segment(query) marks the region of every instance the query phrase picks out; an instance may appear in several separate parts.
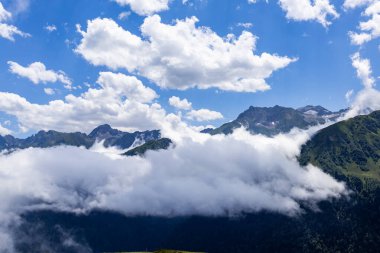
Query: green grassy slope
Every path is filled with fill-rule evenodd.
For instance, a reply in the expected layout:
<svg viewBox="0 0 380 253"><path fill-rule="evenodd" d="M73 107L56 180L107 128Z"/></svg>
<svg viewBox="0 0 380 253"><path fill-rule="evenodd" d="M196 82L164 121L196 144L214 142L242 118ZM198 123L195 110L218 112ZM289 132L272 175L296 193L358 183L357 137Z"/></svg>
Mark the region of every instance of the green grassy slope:
<svg viewBox="0 0 380 253"><path fill-rule="evenodd" d="M380 111L376 111L368 115L360 116L344 121L338 123L321 130L309 141L303 146L299 160L302 165L309 163L316 165L337 178L345 179L352 184L363 183L364 186L369 186L375 184L380 184Z"/></svg>

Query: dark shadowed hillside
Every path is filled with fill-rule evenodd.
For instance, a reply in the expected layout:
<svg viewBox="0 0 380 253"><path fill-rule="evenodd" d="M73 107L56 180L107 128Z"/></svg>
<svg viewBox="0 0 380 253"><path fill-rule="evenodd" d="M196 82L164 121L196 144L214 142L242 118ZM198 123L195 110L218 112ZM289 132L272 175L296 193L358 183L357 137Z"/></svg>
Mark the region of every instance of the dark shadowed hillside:
<svg viewBox="0 0 380 253"><path fill-rule="evenodd" d="M149 141L142 145L132 149L123 154L123 155L130 156L140 155L141 156L145 154L148 150L156 151L159 150L168 149L172 143L173 142L169 139L167 138L163 138L161 139Z"/></svg>

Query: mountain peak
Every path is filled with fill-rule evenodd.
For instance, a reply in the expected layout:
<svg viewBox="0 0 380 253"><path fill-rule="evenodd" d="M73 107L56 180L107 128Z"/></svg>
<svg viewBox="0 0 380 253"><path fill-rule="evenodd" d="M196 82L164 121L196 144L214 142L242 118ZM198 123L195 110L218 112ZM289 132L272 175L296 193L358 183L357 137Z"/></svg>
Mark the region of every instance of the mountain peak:
<svg viewBox="0 0 380 253"><path fill-rule="evenodd" d="M305 114L313 114L321 116L325 115L329 115L333 113L329 110L319 105L315 106L311 105L306 105L308 106L301 107L297 109L299 111Z"/></svg>
<svg viewBox="0 0 380 253"><path fill-rule="evenodd" d="M321 106L317 106L309 105L296 109L291 108L278 105L271 107L258 107L250 106L249 109L241 113L236 119L208 132L211 134L217 134L221 133L228 134L233 132L233 130L242 126L251 132L257 134L262 134L270 136L283 132L288 132L295 127L303 129L318 124L326 122L326 119L332 119L339 116L341 113L334 113Z"/></svg>
<svg viewBox="0 0 380 253"><path fill-rule="evenodd" d="M103 139L110 136L115 136L121 134L122 132L116 129L114 129L108 124L104 124L95 128L89 135L89 137L94 138L98 138Z"/></svg>
<svg viewBox="0 0 380 253"><path fill-rule="evenodd" d="M108 124L104 124L102 125L101 125L95 128L94 131L96 130L107 131L112 130L112 127Z"/></svg>

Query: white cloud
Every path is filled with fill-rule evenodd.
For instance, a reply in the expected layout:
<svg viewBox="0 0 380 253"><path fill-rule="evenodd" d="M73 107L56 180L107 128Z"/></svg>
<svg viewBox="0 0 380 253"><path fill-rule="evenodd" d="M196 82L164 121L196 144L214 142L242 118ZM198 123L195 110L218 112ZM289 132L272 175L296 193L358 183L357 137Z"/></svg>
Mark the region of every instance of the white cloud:
<svg viewBox="0 0 380 253"><path fill-rule="evenodd" d="M40 62L35 62L26 67L22 66L17 63L12 61L8 61L9 67L9 71L17 75L28 79L35 84L52 82L50 83L60 82L64 84L66 88L71 89L72 82L69 78L63 71L59 71L47 70L45 65Z"/></svg>
<svg viewBox="0 0 380 253"><path fill-rule="evenodd" d="M248 0L249 5L250 4L254 4L258 2L258 0ZM265 0L266 3L268 3L268 0Z"/></svg>
<svg viewBox="0 0 380 253"><path fill-rule="evenodd" d="M0 135L5 136L3 135L8 135L12 134L12 131L7 128L3 126L2 125L1 123L0 126Z"/></svg>
<svg viewBox="0 0 380 253"><path fill-rule="evenodd" d="M45 94L50 95L54 95L55 93L54 89L50 88L44 88L44 90Z"/></svg>
<svg viewBox="0 0 380 253"><path fill-rule="evenodd" d="M334 5L333 5L327 0L313 0L315 1L307 0L279 0L279 4L286 13L286 18L298 21L310 21L314 20L320 23L326 27L331 24L329 17L333 19L340 17L335 9Z"/></svg>
<svg viewBox="0 0 380 253"><path fill-rule="evenodd" d="M216 88L223 90L242 92L249 92L264 91L271 88L265 81L275 71L287 66L296 59L263 53L259 55L254 54L257 39L252 33L244 31L238 38L231 34L224 38L220 37L209 28L203 27L195 27L198 20L194 17L183 20L177 20L174 25L162 24L160 17L156 15L146 18L141 28L143 38L133 34L119 26L112 20L98 18L88 22L87 31L80 31L83 37L76 51L95 66L104 65L112 69L123 68L147 78L163 88L179 89L183 90L196 87L201 89Z"/></svg>
<svg viewBox="0 0 380 253"><path fill-rule="evenodd" d="M198 110L191 110L191 111L187 113L186 117L189 119L201 122L204 121L210 121L220 119L224 118L223 117L223 116L220 112L208 110L209 109L202 109Z"/></svg>
<svg viewBox="0 0 380 253"><path fill-rule="evenodd" d="M351 118L358 115L364 115L368 114L373 111L378 110L380 110L380 92L377 90L373 88L365 88L359 92L353 100L352 104L350 106L350 110L346 114L344 118L347 119L347 118Z"/></svg>
<svg viewBox="0 0 380 253"><path fill-rule="evenodd" d="M145 130L159 128L160 123L165 116L165 112L160 105L151 102L158 95L151 89L144 86L140 81L133 77L106 72L101 72L98 81L100 88L91 88L79 96L67 95L64 100L55 100L51 101L47 104L35 104L16 94L3 92L0 92L0 110L8 114L15 116L22 125L32 129L38 130L43 129L47 130L52 129L62 131L83 131L88 132L100 124L109 123L115 127Z"/></svg>
<svg viewBox="0 0 380 253"><path fill-rule="evenodd" d="M186 99L181 100L179 97L173 96L169 98L169 104L174 107L178 109L185 110L190 110L192 107L192 103L190 102Z"/></svg>
<svg viewBox="0 0 380 253"><path fill-rule="evenodd" d="M128 18L131 14L131 12L122 12L118 15L118 19L120 20L124 20Z"/></svg>
<svg viewBox="0 0 380 253"><path fill-rule="evenodd" d="M11 0L10 3L9 7L13 14L15 15L19 15L21 13L25 12L29 9L30 5L30 0Z"/></svg>
<svg viewBox="0 0 380 253"><path fill-rule="evenodd" d="M88 22L87 32L81 31L78 26L78 30L83 37L80 44L77 48L76 51L93 64L97 66L101 65L105 65L112 69L125 68L130 72L132 72L140 66L144 65L148 60L150 52L148 48L149 44L137 36L125 30L119 26L111 19L100 19L98 18Z"/></svg>
<svg viewBox="0 0 380 253"><path fill-rule="evenodd" d="M351 39L352 44L357 45L361 45L374 39L380 37L380 2L376 0L359 1L359 0L355 1L351 0L352 1L346 0L343 6L347 9L351 9L363 6L365 6L365 9L361 16L368 18L367 21L363 21L359 23L359 32L354 32L352 31L348 33Z"/></svg>
<svg viewBox="0 0 380 253"><path fill-rule="evenodd" d="M47 25L43 28L49 32L52 32L57 30L57 27L54 25Z"/></svg>
<svg viewBox="0 0 380 253"><path fill-rule="evenodd" d="M372 73L370 61L367 59L363 59L361 58L359 53L355 53L351 58L352 62L352 66L356 69L357 76L362 82L366 89L367 88L371 88L373 87L375 83L375 79L372 77Z"/></svg>
<svg viewBox="0 0 380 253"><path fill-rule="evenodd" d="M354 90L350 89L352 90L347 91L345 95L346 102L349 103L350 102L352 97L354 94Z"/></svg>
<svg viewBox="0 0 380 253"><path fill-rule="evenodd" d="M351 32L350 30L349 34L351 41L352 44L357 45L361 45L371 40L372 40L372 38L370 34L364 33L359 33Z"/></svg>
<svg viewBox="0 0 380 253"><path fill-rule="evenodd" d="M12 16L12 14L6 10L5 9L0 1L0 22L5 21L11 18Z"/></svg>
<svg viewBox="0 0 380 253"><path fill-rule="evenodd" d="M250 28L254 25L252 23L248 22L244 23L238 23L237 25L238 27L242 27L246 29Z"/></svg>
<svg viewBox="0 0 380 253"><path fill-rule="evenodd" d="M2 23L8 20L12 17L12 14L6 10L5 9L0 1L0 37L2 37L11 41L12 41L16 40L14 38L15 35L18 35L22 37L29 37L30 35L21 31L15 26L4 23Z"/></svg>
<svg viewBox="0 0 380 253"><path fill-rule="evenodd" d="M360 91L358 93L350 106L350 110L346 114L344 117L345 119L353 117L357 115L367 114L375 110L380 110L380 92L374 88L375 84L375 80L372 76L372 68L369 59L362 59L358 52L351 57L353 67L356 69L357 75L362 82L364 88Z"/></svg>
<svg viewBox="0 0 380 253"><path fill-rule="evenodd" d="M241 129L228 136L213 136L192 132L188 137L201 134L204 140L200 142L184 137L182 142L176 143L176 147L165 151L147 153L146 158L134 157L116 157L83 149L71 147L63 147L47 149L30 149L16 152L10 155L0 155L1 172L0 177L0 231L3 237L10 239L7 226L26 210L50 209L78 213L85 213L94 209L115 211L129 216L138 215L167 216L197 215L210 216L228 216L265 210L290 215L301 213L300 202L314 204L322 200L338 197L346 193L344 184L338 182L314 166L300 167L296 159L301 147L318 128L307 131L295 131L270 138L259 135L254 136ZM1 251L12 245L9 241L0 244ZM35 186L31 192L30 185Z"/></svg>
<svg viewBox="0 0 380 253"><path fill-rule="evenodd" d="M101 72L99 78L97 82L101 85L103 89L111 89L116 92L127 97L129 100L138 102L143 103L147 103L151 102L158 97L155 91L143 85L143 83L135 77L131 76L127 76L123 74L119 73L117 74L109 72Z"/></svg>
<svg viewBox="0 0 380 253"><path fill-rule="evenodd" d="M169 5L169 0L115 0L119 5L124 6L129 5L131 9L131 10L140 15L152 15L152 14L166 10L170 9L169 8L168 3Z"/></svg>
<svg viewBox="0 0 380 253"><path fill-rule="evenodd" d="M345 0L343 6L346 9L351 9L363 6L370 3L374 2L374 0Z"/></svg>
<svg viewBox="0 0 380 253"><path fill-rule="evenodd" d="M4 23L0 23L0 37L2 37L11 41L12 41L16 40L14 38L15 35L18 35L22 37L29 37L30 35L19 30L16 26L10 25Z"/></svg>

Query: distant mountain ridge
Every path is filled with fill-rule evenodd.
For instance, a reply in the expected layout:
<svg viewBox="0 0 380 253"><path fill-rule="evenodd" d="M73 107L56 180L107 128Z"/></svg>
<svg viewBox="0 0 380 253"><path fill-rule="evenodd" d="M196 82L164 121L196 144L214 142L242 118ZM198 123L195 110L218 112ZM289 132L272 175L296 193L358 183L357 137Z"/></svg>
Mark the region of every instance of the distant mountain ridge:
<svg viewBox="0 0 380 253"><path fill-rule="evenodd" d="M19 149L24 149L33 147L38 148L45 148L63 145L80 147L81 146L88 148L94 145L95 142L103 142L104 147L116 147L122 149L131 148L133 144L141 145L148 141L153 141L161 138L161 134L159 130L146 131L142 132L137 131L132 133L120 131L121 130L114 129L109 125L105 124L96 128L88 135L84 133L77 132L71 133L64 133L52 130L46 131L41 131L25 139L16 138L10 135L4 136L0 136L0 151Z"/></svg>
<svg viewBox="0 0 380 253"><path fill-rule="evenodd" d="M234 129L242 127L242 126L252 133L257 134L263 134L268 136L272 136L281 133L289 132L294 127L305 129L311 126L324 123L327 121L336 119L346 111L342 110L338 112L332 112L321 106L312 106L310 105L296 109L276 105L273 107L249 107L249 109L240 114L236 119L228 123L224 124L218 128L211 130L208 129L207 132L213 135L218 134L228 134L232 133Z"/></svg>
<svg viewBox="0 0 380 253"><path fill-rule="evenodd" d="M132 149L122 155L144 155L147 150L154 150L167 149L172 142L170 139L162 138L159 130L144 131L138 131L131 133L113 129L108 123L97 127L89 134L77 132L71 133L65 133L51 130L47 131L41 131L25 139L19 139L10 135L4 136L0 136L0 151L30 148L30 147L45 148L62 145L73 146L90 148L97 141L102 142L105 147L116 147L122 149ZM251 107L239 115L235 120L225 124L218 128L214 129L206 129L200 132L213 135L218 134L230 134L235 129L243 126L252 133L257 134L263 134L268 136L272 136L276 134L289 132L294 127L305 129L311 126L324 123L328 120L334 120L343 114L345 109L338 112L332 112L321 106L312 106L310 105L296 109L284 107L277 105L273 107Z"/></svg>

